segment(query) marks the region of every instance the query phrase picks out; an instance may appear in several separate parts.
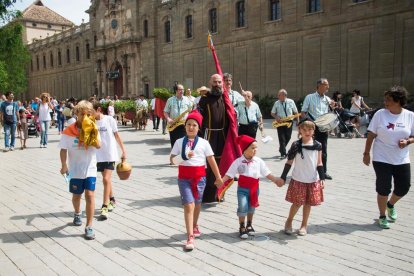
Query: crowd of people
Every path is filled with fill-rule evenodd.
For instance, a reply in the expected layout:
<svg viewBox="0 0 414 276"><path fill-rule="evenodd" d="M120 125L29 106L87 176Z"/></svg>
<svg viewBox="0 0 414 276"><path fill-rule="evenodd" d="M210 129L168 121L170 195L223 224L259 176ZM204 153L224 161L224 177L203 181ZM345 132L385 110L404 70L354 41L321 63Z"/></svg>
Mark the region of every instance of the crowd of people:
<svg viewBox="0 0 414 276"><path fill-rule="evenodd" d="M323 191L326 181L333 178L328 172L328 138L338 125L335 120L326 122L325 117L334 110L337 114L343 110L340 92L335 92L332 98L328 97L329 81L325 77L317 80L315 90L305 97L300 112L285 89L280 89L271 111L279 140L280 160L287 159L280 177L273 176L263 160L256 156L258 144L256 138L257 130L263 126L263 117L259 107L253 100L253 92L241 89L240 93L232 89L232 74L212 74L209 81L209 87L203 86L198 89L200 96L196 98L191 95L191 89L186 90L182 84L177 83L174 88L175 95L168 99L163 110L163 119L155 115L155 99L148 103L143 94L136 101L137 106L150 107L154 131L158 131L160 120L164 121L163 134L168 128L171 148L170 163L178 165L178 188L183 206L187 237L185 249L193 251L195 238L200 237L201 233L198 223L202 204L223 201L226 188L237 180L239 235L242 240L254 235L253 216L259 204L259 179L264 176L280 187L285 184L289 171L294 167L285 199L292 204L283 230L288 236L296 233L301 236L306 235L311 207L319 205L324 201ZM0 113L5 135L5 152L14 150L16 128L27 130L27 116L37 117L40 128L40 149L48 146L48 128L55 124L61 137L59 145L61 165L60 172L68 176L74 211L73 225L81 226L80 198L85 192L87 221L85 231L85 239L95 239L92 225L95 203L94 194L97 172L102 172L104 191L100 217L105 220L116 204L111 181L115 163L119 158L118 145L121 150L121 158L126 159L126 149L119 134L112 103L105 112L101 104L112 99L97 100L93 98L78 102L73 98L59 102L47 93L43 93L32 101L24 103L15 102L13 93L8 91L2 101ZM376 176L376 188L379 213L378 225L385 229L390 228L389 222L397 219L396 203L409 192L410 184L410 163L408 145L414 142L414 113L405 109L408 93L403 86L394 86L384 93L384 108L375 113L369 126L363 160L364 165L370 165L372 147L372 162ZM354 90L351 102L352 123L358 129L361 112L369 108L360 95L360 90ZM297 232L293 231L293 218L303 205L303 216L301 226ZM288 149L294 122L298 125L299 139L295 140Z"/></svg>

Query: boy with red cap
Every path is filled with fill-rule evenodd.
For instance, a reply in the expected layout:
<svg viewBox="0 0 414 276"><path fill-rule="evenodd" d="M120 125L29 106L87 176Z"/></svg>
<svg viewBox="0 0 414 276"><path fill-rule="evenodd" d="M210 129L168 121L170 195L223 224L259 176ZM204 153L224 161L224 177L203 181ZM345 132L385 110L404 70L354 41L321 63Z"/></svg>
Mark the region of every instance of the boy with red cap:
<svg viewBox="0 0 414 276"><path fill-rule="evenodd" d="M170 159L171 163L179 163L178 184L182 203L184 210L186 229L188 237L185 247L186 250L194 250L194 238L201 235L197 224L201 208L201 203L206 183L206 158L216 178L215 184L219 187L223 184L218 167L214 158L214 153L208 141L197 136L203 119L201 114L196 109L187 116L185 123L186 136L177 140L174 144L171 152ZM177 161L178 157L183 160L181 162Z"/></svg>
<svg viewBox="0 0 414 276"><path fill-rule="evenodd" d="M258 198L259 190L259 177L265 177L272 181L279 187L283 186L283 179L273 176L268 168L262 159L256 156L257 146L257 141L252 137L245 135L240 135L236 140L239 145L243 155L234 161L223 178L223 182L235 177L236 174L239 174L237 193L238 203L237 216L238 214L240 224L239 233L241 239L246 239L250 236L254 236L255 232L252 223L255 208L259 206ZM247 227L245 224L246 215L247 217Z"/></svg>

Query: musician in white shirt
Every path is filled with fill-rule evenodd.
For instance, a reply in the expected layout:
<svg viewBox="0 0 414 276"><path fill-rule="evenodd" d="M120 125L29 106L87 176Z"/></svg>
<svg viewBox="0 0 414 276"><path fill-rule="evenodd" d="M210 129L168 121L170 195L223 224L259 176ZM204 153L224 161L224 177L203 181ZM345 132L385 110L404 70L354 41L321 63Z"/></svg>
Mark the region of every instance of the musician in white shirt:
<svg viewBox="0 0 414 276"><path fill-rule="evenodd" d="M302 117L308 116L311 120L315 120L321 116L329 112L329 106L335 104L329 97L325 95L328 91L329 87L329 81L325 78L320 78L317 82L317 87L315 92L306 96L304 100L301 112L302 112ZM315 133L315 139L322 144L322 159L325 175L325 179L331 180L332 178L327 172L327 148L328 132L321 132L316 126Z"/></svg>

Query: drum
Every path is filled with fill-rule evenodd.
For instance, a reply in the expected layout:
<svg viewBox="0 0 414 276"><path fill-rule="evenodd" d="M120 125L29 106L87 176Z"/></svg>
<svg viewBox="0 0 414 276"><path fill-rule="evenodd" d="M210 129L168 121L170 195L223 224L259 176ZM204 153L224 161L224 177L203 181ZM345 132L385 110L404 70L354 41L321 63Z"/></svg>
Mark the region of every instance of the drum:
<svg viewBox="0 0 414 276"><path fill-rule="evenodd" d="M339 120L336 114L330 113L326 113L315 120L314 122L318 128L320 132L326 132L330 131L334 129L338 126L339 122Z"/></svg>

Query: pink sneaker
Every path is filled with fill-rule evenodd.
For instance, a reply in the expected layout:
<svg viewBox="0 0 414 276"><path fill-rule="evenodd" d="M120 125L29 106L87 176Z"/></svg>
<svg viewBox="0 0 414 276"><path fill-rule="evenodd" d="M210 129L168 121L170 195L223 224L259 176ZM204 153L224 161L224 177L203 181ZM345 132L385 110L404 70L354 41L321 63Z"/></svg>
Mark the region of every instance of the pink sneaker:
<svg viewBox="0 0 414 276"><path fill-rule="evenodd" d="M188 239L185 246L185 250L191 251L192 250L195 248L194 245L194 235L190 235L189 234Z"/></svg>
<svg viewBox="0 0 414 276"><path fill-rule="evenodd" d="M198 225L195 225L193 229L193 234L195 238L199 238L201 236L201 232L199 230Z"/></svg>

